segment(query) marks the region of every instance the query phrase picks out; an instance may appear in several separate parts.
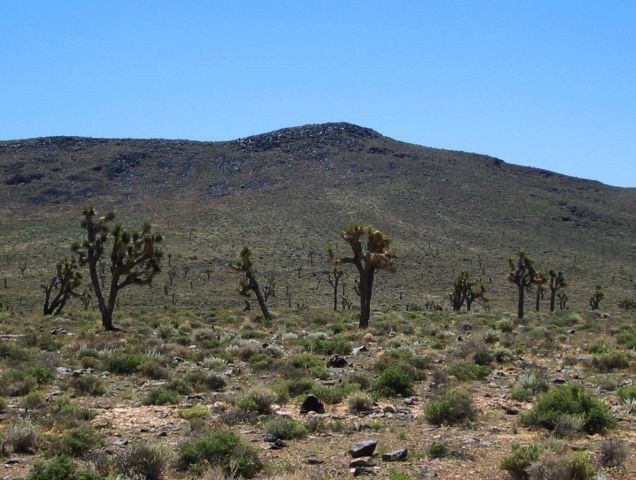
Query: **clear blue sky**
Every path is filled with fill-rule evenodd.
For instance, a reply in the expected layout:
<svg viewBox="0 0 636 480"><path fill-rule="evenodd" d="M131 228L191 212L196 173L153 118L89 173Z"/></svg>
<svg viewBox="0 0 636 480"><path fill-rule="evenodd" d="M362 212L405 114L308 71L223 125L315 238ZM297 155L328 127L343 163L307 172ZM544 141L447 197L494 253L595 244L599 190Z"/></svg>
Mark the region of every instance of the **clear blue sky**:
<svg viewBox="0 0 636 480"><path fill-rule="evenodd" d="M108 137L153 137L222 140L308 123L346 121L366 126L397 139L435 147L487 153L513 163L535 166L616 185L636 187L636 1L455 1L251 0L205 1L69 0L55 1L1 0L0 5L0 140L52 135L74 135Z"/></svg>

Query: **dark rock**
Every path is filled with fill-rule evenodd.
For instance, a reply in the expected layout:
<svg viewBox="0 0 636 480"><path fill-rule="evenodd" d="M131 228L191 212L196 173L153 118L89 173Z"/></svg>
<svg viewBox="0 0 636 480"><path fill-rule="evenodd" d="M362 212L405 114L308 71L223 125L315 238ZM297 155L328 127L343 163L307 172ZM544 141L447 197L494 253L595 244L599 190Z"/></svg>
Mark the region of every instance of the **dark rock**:
<svg viewBox="0 0 636 480"><path fill-rule="evenodd" d="M414 473L415 478L436 478L437 474L434 472L425 468L422 468Z"/></svg>
<svg viewBox="0 0 636 480"><path fill-rule="evenodd" d="M356 467L353 472L353 476L374 476L376 475L374 471L370 468L366 467Z"/></svg>
<svg viewBox="0 0 636 480"><path fill-rule="evenodd" d="M382 460L388 462L393 462L402 460L406 459L406 458L408 454L408 450L403 448L404 449L399 449L382 455Z"/></svg>
<svg viewBox="0 0 636 480"><path fill-rule="evenodd" d="M353 460L349 463L349 467L351 468L364 467L372 467L376 464L372 461L371 457L360 457L362 458L357 458Z"/></svg>
<svg viewBox="0 0 636 480"><path fill-rule="evenodd" d="M308 458L307 460L307 464L312 465L320 465L325 463L324 460L319 459L315 458Z"/></svg>
<svg viewBox="0 0 636 480"><path fill-rule="evenodd" d="M371 457L373 454L377 445L377 441L373 440L366 440L357 443L353 445L349 451L350 455L354 458L365 457Z"/></svg>
<svg viewBox="0 0 636 480"><path fill-rule="evenodd" d="M325 413L325 409L324 404L319 398L312 394L308 394L300 407L300 413L305 414L309 412L314 412L322 414Z"/></svg>
<svg viewBox="0 0 636 480"><path fill-rule="evenodd" d="M328 367L337 368L343 368L347 366L348 364L347 360L343 357L339 356L341 355L335 354L337 355L334 355L328 360L327 365Z"/></svg>
<svg viewBox="0 0 636 480"><path fill-rule="evenodd" d="M21 464L27 462L28 460L27 458L15 457L11 457L13 458L9 458L6 462L6 465L10 465Z"/></svg>
<svg viewBox="0 0 636 480"><path fill-rule="evenodd" d="M278 450L287 447L287 444L283 440L277 439L275 441L269 444L266 448L267 449L274 450Z"/></svg>

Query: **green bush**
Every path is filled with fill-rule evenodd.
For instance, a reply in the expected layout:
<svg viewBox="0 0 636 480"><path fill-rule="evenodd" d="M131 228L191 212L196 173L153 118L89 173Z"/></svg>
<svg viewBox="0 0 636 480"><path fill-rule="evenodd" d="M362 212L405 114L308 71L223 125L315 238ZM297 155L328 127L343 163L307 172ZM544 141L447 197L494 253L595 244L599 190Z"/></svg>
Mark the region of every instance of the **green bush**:
<svg viewBox="0 0 636 480"><path fill-rule="evenodd" d="M540 448L536 445L522 446L515 444L512 447L512 453L509 457L504 458L500 465L501 469L506 471L515 479L523 480L528 478L528 475L526 471L530 465L538 460L540 452Z"/></svg>
<svg viewBox="0 0 636 480"><path fill-rule="evenodd" d="M539 426L553 430L559 417L565 415L580 415L584 418L583 429L590 434L603 432L616 426L616 420L611 414L608 406L600 399L586 391L581 386L573 384L566 384L549 391L535 404L530 412L522 417L523 424L534 426Z"/></svg>
<svg viewBox="0 0 636 480"><path fill-rule="evenodd" d="M26 412L30 411L35 410L44 406L45 402L45 398L43 393L39 391L32 391L27 394L21 401L20 405Z"/></svg>
<svg viewBox="0 0 636 480"><path fill-rule="evenodd" d="M292 355L288 360L282 370L283 375L288 378L297 378L306 377L308 374L314 378L325 379L329 378L329 372L323 360L315 355L308 353Z"/></svg>
<svg viewBox="0 0 636 480"><path fill-rule="evenodd" d="M427 419L431 424L438 425L446 424L451 425L473 420L476 415L472 400L468 395L455 391L451 391L446 393L441 397L428 403L425 408L425 415Z"/></svg>
<svg viewBox="0 0 636 480"><path fill-rule="evenodd" d="M403 370L396 367L389 367L384 370L376 381L373 386L373 390L382 396L392 397L400 395L407 396L412 395L414 390L411 378L409 374Z"/></svg>
<svg viewBox="0 0 636 480"><path fill-rule="evenodd" d="M433 441L427 450L428 457L432 459L443 458L449 455L450 451L449 447L443 442Z"/></svg>
<svg viewBox="0 0 636 480"><path fill-rule="evenodd" d="M102 440L91 426L82 426L65 430L59 438L54 443L53 449L57 454L75 457L80 457L84 455L94 448L102 444Z"/></svg>
<svg viewBox="0 0 636 480"><path fill-rule="evenodd" d="M82 375L77 377L73 377L69 382L72 389L79 394L85 394L93 396L100 396L105 394L105 388L102 379L95 375Z"/></svg>
<svg viewBox="0 0 636 480"><path fill-rule="evenodd" d="M183 471L190 469L194 466L208 465L221 467L227 475L232 474L248 478L252 478L262 469L263 465L255 449L244 444L236 434L229 430L220 429L206 434L184 444L179 449L177 467Z"/></svg>
<svg viewBox="0 0 636 480"><path fill-rule="evenodd" d="M5 443L10 446L15 453L28 453L35 449L38 441L38 435L35 427L29 418L20 418L10 425L6 431Z"/></svg>
<svg viewBox="0 0 636 480"><path fill-rule="evenodd" d="M300 423L292 419L286 418L274 418L265 423L264 428L266 433L278 439L285 440L289 440L303 438L307 435L308 431L306 427Z"/></svg>
<svg viewBox="0 0 636 480"><path fill-rule="evenodd" d="M180 397L178 393L166 389L162 387L160 387L151 391L146 395L142 401L143 405L161 405L170 404L175 405L179 403Z"/></svg>
<svg viewBox="0 0 636 480"><path fill-rule="evenodd" d="M8 406L8 402L5 398L1 397L0 398L0 413L4 413L7 410Z"/></svg>
<svg viewBox="0 0 636 480"><path fill-rule="evenodd" d="M113 462L116 472L129 478L137 478L145 480L162 480L166 462L166 453L159 447L149 444L140 442L136 442L115 457Z"/></svg>
<svg viewBox="0 0 636 480"><path fill-rule="evenodd" d="M51 409L52 413L77 420L85 421L92 420L95 416L95 412L90 407L82 406L75 404L67 397L63 396L54 404L52 405Z"/></svg>
<svg viewBox="0 0 636 480"><path fill-rule="evenodd" d="M614 370L628 368L630 359L628 355L624 352L616 351L609 351L607 352L600 353L593 355L591 364L595 368L602 372L610 372Z"/></svg>
<svg viewBox="0 0 636 480"><path fill-rule="evenodd" d="M136 373L141 365L146 361L146 357L134 354L126 354L118 352L115 352L103 359L103 368L109 372L126 375L130 375Z"/></svg>
<svg viewBox="0 0 636 480"><path fill-rule="evenodd" d="M207 418L210 416L210 412L208 408L204 406L196 405L191 407L179 410L177 415L181 418L188 420L196 418Z"/></svg>
<svg viewBox="0 0 636 480"><path fill-rule="evenodd" d="M350 394L358 390L359 386L355 384L344 383L339 385L331 387L323 385L317 384L312 387L310 391L311 392L327 404L335 404L339 403Z"/></svg>
<svg viewBox="0 0 636 480"><path fill-rule="evenodd" d="M150 359L139 366L139 371L144 377L155 380L159 380L168 379L170 376L170 371L155 359Z"/></svg>
<svg viewBox="0 0 636 480"><path fill-rule="evenodd" d="M310 347L311 351L318 354L327 355L339 354L340 355L349 355L352 350L351 342L344 338L340 337L325 338L319 337L312 339Z"/></svg>
<svg viewBox="0 0 636 480"><path fill-rule="evenodd" d="M485 378L490 374L490 369L486 366L468 362L460 362L448 367L448 374L456 377L459 381L474 380L480 380Z"/></svg>
<svg viewBox="0 0 636 480"><path fill-rule="evenodd" d="M26 480L100 480L103 478L97 473L91 470L80 469L76 463L70 458L63 456L59 456L54 458L48 463L38 460L34 461L31 471Z"/></svg>
<svg viewBox="0 0 636 480"><path fill-rule="evenodd" d="M635 385L631 385L620 388L617 392L617 395L620 400L625 403L636 402L636 383Z"/></svg>
<svg viewBox="0 0 636 480"><path fill-rule="evenodd" d="M271 414L271 407L276 398L275 393L268 389L260 388L254 388L238 401L237 405L242 411L255 412L259 414Z"/></svg>
<svg viewBox="0 0 636 480"><path fill-rule="evenodd" d="M369 411L373 408L374 402L371 396L366 393L362 392L354 392L348 396L347 401L349 413L350 412L355 414Z"/></svg>
<svg viewBox="0 0 636 480"><path fill-rule="evenodd" d="M414 355L410 350L403 348L387 350L381 358L377 359L373 366L376 371L382 372L388 368L395 368L403 371L410 377L412 381L420 381L426 379L426 371L431 365L431 358Z"/></svg>

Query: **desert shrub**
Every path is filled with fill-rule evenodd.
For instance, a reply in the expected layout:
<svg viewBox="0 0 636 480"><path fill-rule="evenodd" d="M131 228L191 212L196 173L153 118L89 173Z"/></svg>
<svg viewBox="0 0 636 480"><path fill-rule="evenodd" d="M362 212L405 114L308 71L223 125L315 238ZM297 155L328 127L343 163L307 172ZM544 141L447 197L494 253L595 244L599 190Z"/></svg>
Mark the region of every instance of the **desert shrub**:
<svg viewBox="0 0 636 480"><path fill-rule="evenodd" d="M5 442L16 453L28 453L36 447L38 439L38 435L35 427L29 418L20 418L10 425L6 431Z"/></svg>
<svg viewBox="0 0 636 480"><path fill-rule="evenodd" d="M569 415L568 413L563 415L558 415L555 419L554 429L551 431L556 438L569 438L582 430L585 424L585 417L580 414Z"/></svg>
<svg viewBox="0 0 636 480"><path fill-rule="evenodd" d="M0 398L0 413L4 413L7 410L8 406L8 402L5 398L1 397Z"/></svg>
<svg viewBox="0 0 636 480"><path fill-rule="evenodd" d="M566 384L549 391L535 404L530 412L521 418L525 425L539 426L552 430L556 427L557 418L564 415L580 415L584 418L583 429L590 434L603 432L614 427L617 421L611 414L609 408L603 401L586 391L580 385Z"/></svg>
<svg viewBox="0 0 636 480"><path fill-rule="evenodd" d="M162 480L166 462L166 452L159 447L154 445L140 442L136 442L122 452L115 456L113 463L116 472L129 478L137 478L145 480Z"/></svg>
<svg viewBox="0 0 636 480"><path fill-rule="evenodd" d="M95 416L95 412L89 407L78 405L72 402L70 398L62 395L51 407L51 412L58 416L65 417L76 420L85 421L92 420Z"/></svg>
<svg viewBox="0 0 636 480"><path fill-rule="evenodd" d="M371 396L366 393L362 392L354 392L348 396L347 401L348 409L350 412L355 414L363 412L368 412L373 408L374 402Z"/></svg>
<svg viewBox="0 0 636 480"><path fill-rule="evenodd" d="M503 459L500 465L501 469L506 471L515 479L523 480L528 478L528 475L526 471L532 464L538 460L540 452L540 448L536 445L522 446L516 444L512 446L512 451L511 455Z"/></svg>
<svg viewBox="0 0 636 480"><path fill-rule="evenodd" d="M237 406L243 411L254 412L260 414L271 414L271 407L276 398L276 394L269 389L261 388L256 388L251 390L246 394L237 402Z"/></svg>
<svg viewBox="0 0 636 480"><path fill-rule="evenodd" d="M189 373L184 377L185 382L189 384L195 392L210 391L222 391L225 387L227 382L222 376L212 373L198 370Z"/></svg>
<svg viewBox="0 0 636 480"><path fill-rule="evenodd" d="M347 375L345 379L346 383L354 384L358 385L360 390L365 390L369 389L372 385L372 378L368 375L366 373L357 371L358 372L353 372Z"/></svg>
<svg viewBox="0 0 636 480"><path fill-rule="evenodd" d="M174 405L179 403L180 399L179 394L173 391L161 387L149 391L142 401L143 405L161 405L170 404Z"/></svg>
<svg viewBox="0 0 636 480"><path fill-rule="evenodd" d="M476 414L472 400L468 395L454 391L449 391L437 399L433 400L426 405L425 410L425 415L430 424L439 425L445 424L452 425L475 419Z"/></svg>
<svg viewBox="0 0 636 480"><path fill-rule="evenodd" d="M602 466L608 468L621 468L627 459L629 451L629 447L625 441L619 438L610 438L602 441L600 447L599 461Z"/></svg>
<svg viewBox="0 0 636 480"><path fill-rule="evenodd" d="M135 354L127 354L119 352L114 352L104 357L103 362L103 368L112 373L126 375L130 375L136 373L141 365L146 361L146 357Z"/></svg>
<svg viewBox="0 0 636 480"><path fill-rule="evenodd" d="M489 366L493 362L494 358L494 353L489 350L485 348L480 348L473 353L473 362L478 365L485 366Z"/></svg>
<svg viewBox="0 0 636 480"><path fill-rule="evenodd" d="M179 410L177 415L181 418L188 420L198 418L207 418L210 416L210 412L208 408L200 405L196 405L191 407Z"/></svg>
<svg viewBox="0 0 636 480"><path fill-rule="evenodd" d="M309 353L304 353L290 356L281 372L285 378L297 378L306 377L308 374L315 378L325 379L329 378L329 372L324 362L318 357Z"/></svg>
<svg viewBox="0 0 636 480"><path fill-rule="evenodd" d="M443 442L433 441L427 450L427 454L429 458L434 459L443 458L449 455L450 451L449 447Z"/></svg>
<svg viewBox="0 0 636 480"><path fill-rule="evenodd" d="M101 439L93 428L87 425L65 430L60 437L53 442L52 449L56 454L75 457L80 457L84 455L94 448L102 444Z"/></svg>
<svg viewBox="0 0 636 480"><path fill-rule="evenodd" d="M620 308L626 310L636 310L636 300L629 298L625 298L618 302L619 309Z"/></svg>
<svg viewBox="0 0 636 480"><path fill-rule="evenodd" d="M28 350L20 347L10 342L0 341L0 358L14 361L15 362L23 362L28 360L31 356L31 352Z"/></svg>
<svg viewBox="0 0 636 480"><path fill-rule="evenodd" d="M244 444L233 431L220 429L210 432L184 444L179 449L177 467L181 470L187 470L195 466L211 465L221 467L225 473L248 478L252 478L262 469L263 465L255 449Z"/></svg>
<svg viewBox="0 0 636 480"><path fill-rule="evenodd" d="M358 390L358 384L350 384L344 383L331 387L317 384L312 387L310 391L312 393L328 404L335 404L339 403L351 393Z"/></svg>
<svg viewBox="0 0 636 480"><path fill-rule="evenodd" d="M390 397L399 396L397 395L409 396L413 394L413 386L411 376L405 371L397 367L389 367L384 370L376 381L373 386L373 390L380 395Z"/></svg>
<svg viewBox="0 0 636 480"><path fill-rule="evenodd" d="M327 338L323 337L314 337L311 341L310 350L315 353L325 355L331 355L335 354L344 355L349 355L353 349L350 341L342 337L331 337Z"/></svg>
<svg viewBox="0 0 636 480"><path fill-rule="evenodd" d="M621 345L625 348L629 350L636 349L636 332L619 332L615 337L617 343Z"/></svg>
<svg viewBox="0 0 636 480"><path fill-rule="evenodd" d="M431 375L431 380L434 385L438 387L448 384L449 377L447 372L440 368L434 368Z"/></svg>
<svg viewBox="0 0 636 480"><path fill-rule="evenodd" d="M0 379L0 393L12 397L25 395L37 387L38 383L37 379L30 375L29 376L25 370L16 370L12 369L5 372Z"/></svg>
<svg viewBox="0 0 636 480"><path fill-rule="evenodd" d="M636 385L630 385L618 389L617 394L618 397L623 403L627 405L629 409L632 413L636 412Z"/></svg>
<svg viewBox="0 0 636 480"><path fill-rule="evenodd" d="M527 401L533 398L534 395L538 393L547 391L549 387L547 382L541 372L537 370L532 370L532 371L525 373L519 375L511 393L511 398L518 400L523 400Z"/></svg>
<svg viewBox="0 0 636 480"><path fill-rule="evenodd" d="M568 480L590 480L594 478L596 474L596 470L593 465L584 453L580 452L568 454L567 461L569 472Z"/></svg>
<svg viewBox="0 0 636 480"><path fill-rule="evenodd" d="M157 380L167 379L170 377L170 373L168 369L155 359L150 359L139 366L139 373L145 377L150 379Z"/></svg>
<svg viewBox="0 0 636 480"><path fill-rule="evenodd" d="M43 393L39 391L32 391L27 394L21 401L20 406L25 409L26 412L30 411L35 410L44 406L45 402L45 398Z"/></svg>
<svg viewBox="0 0 636 480"><path fill-rule="evenodd" d="M407 374L412 381L420 381L426 379L426 370L431 366L431 359L413 354L410 350L403 348L387 350L382 357L377 359L373 366L374 370L381 372L389 368L393 368L401 370Z"/></svg>
<svg viewBox="0 0 636 480"><path fill-rule="evenodd" d="M609 372L618 369L623 369L629 367L629 357L625 352L615 351L606 352L595 354L592 358L592 366L602 372Z"/></svg>
<svg viewBox="0 0 636 480"><path fill-rule="evenodd" d="M65 456L57 456L47 463L40 460L34 461L31 471L26 480L101 480L102 478L99 474L91 470L80 469L76 463L71 459Z"/></svg>
<svg viewBox="0 0 636 480"><path fill-rule="evenodd" d="M507 319L501 319L503 320L499 320L496 324L496 328L505 333L509 333L513 331L515 327L515 324L513 320Z"/></svg>
<svg viewBox="0 0 636 480"><path fill-rule="evenodd" d="M70 379L69 385L77 394L84 394L94 396L100 396L105 394L105 388L102 379L95 375L81 375Z"/></svg>
<svg viewBox="0 0 636 480"><path fill-rule="evenodd" d="M289 440L303 438L307 435L308 430L304 425L290 418L274 418L265 423L264 428L266 433L278 439L285 440Z"/></svg>
<svg viewBox="0 0 636 480"><path fill-rule="evenodd" d="M531 465L524 470L529 480L570 480L570 469L566 458L562 456L551 455L547 455L531 464Z"/></svg>
<svg viewBox="0 0 636 480"><path fill-rule="evenodd" d="M486 366L468 362L460 362L448 367L448 374L455 376L459 381L476 380L480 380L485 378L490 374L490 369Z"/></svg>
<svg viewBox="0 0 636 480"><path fill-rule="evenodd" d="M307 377L296 380L291 380L278 382L273 387L274 392L276 393L280 401L285 401L290 397L295 397L309 392L314 386L314 381Z"/></svg>

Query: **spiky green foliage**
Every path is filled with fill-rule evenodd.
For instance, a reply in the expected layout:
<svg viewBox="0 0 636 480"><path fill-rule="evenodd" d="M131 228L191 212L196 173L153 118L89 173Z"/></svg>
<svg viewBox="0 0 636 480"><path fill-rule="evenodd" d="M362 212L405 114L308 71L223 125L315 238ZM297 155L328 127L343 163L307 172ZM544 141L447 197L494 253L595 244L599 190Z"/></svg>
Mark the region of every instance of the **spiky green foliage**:
<svg viewBox="0 0 636 480"><path fill-rule="evenodd" d="M117 296L120 290L131 285L147 285L151 283L153 278L160 270L161 251L157 246L163 239L160 234L152 232L150 224L145 224L141 229L131 232L120 225L110 228L109 224L114 218L114 212L97 218L95 208L84 209L81 225L86 232L86 239L81 243L74 243L71 248L78 256L81 265L88 265L93 291L97 299L103 325L105 330L116 330L111 320L116 304ZM106 243L110 237L113 243L110 255L110 287L107 295L103 290L98 273L98 263L103 260Z"/></svg>
<svg viewBox="0 0 636 480"><path fill-rule="evenodd" d="M245 297L249 297L251 292L254 292L262 312L263 316L266 320L271 320L271 314L267 306L266 302L256 278L256 272L251 258L252 252L248 246L244 246L237 261L230 263L230 268L245 275L239 280L239 285L238 290L239 294Z"/></svg>
<svg viewBox="0 0 636 480"><path fill-rule="evenodd" d="M367 328L370 316L370 305L375 273L380 270L395 272L395 254L389 249L391 242L390 238L380 231L372 227L359 224L352 224L341 233L341 238L351 246L353 255L349 257L336 257L334 251L330 248L327 254L336 267L345 264L351 264L355 266L359 274L357 287L360 297L360 311L359 328ZM366 248L363 247L362 240L365 235L367 237Z"/></svg>
<svg viewBox="0 0 636 480"><path fill-rule="evenodd" d="M518 318L523 320L524 312L525 291L531 286L536 283L539 278L534 266L534 262L521 250L518 254L516 261L511 257L509 260L510 272L508 276L508 280L516 285L518 290Z"/></svg>
<svg viewBox="0 0 636 480"><path fill-rule="evenodd" d="M590 308L593 310L597 310L599 307L601 301L604 297L602 290L600 285L596 285L595 291L594 293L590 298Z"/></svg>
<svg viewBox="0 0 636 480"><path fill-rule="evenodd" d="M48 284L41 285L45 293L45 298L43 308L44 315L56 315L61 313L68 300L72 296L80 296L75 291L81 284L82 277L79 271L79 266L74 258L70 259L64 259L59 261L56 266L56 273L51 279Z"/></svg>
<svg viewBox="0 0 636 480"><path fill-rule="evenodd" d="M563 272L559 270L560 271L549 270L549 281L548 285L550 290L550 310L552 313L555 309L555 298L557 298L559 293L563 293L562 289L566 287L567 285Z"/></svg>

